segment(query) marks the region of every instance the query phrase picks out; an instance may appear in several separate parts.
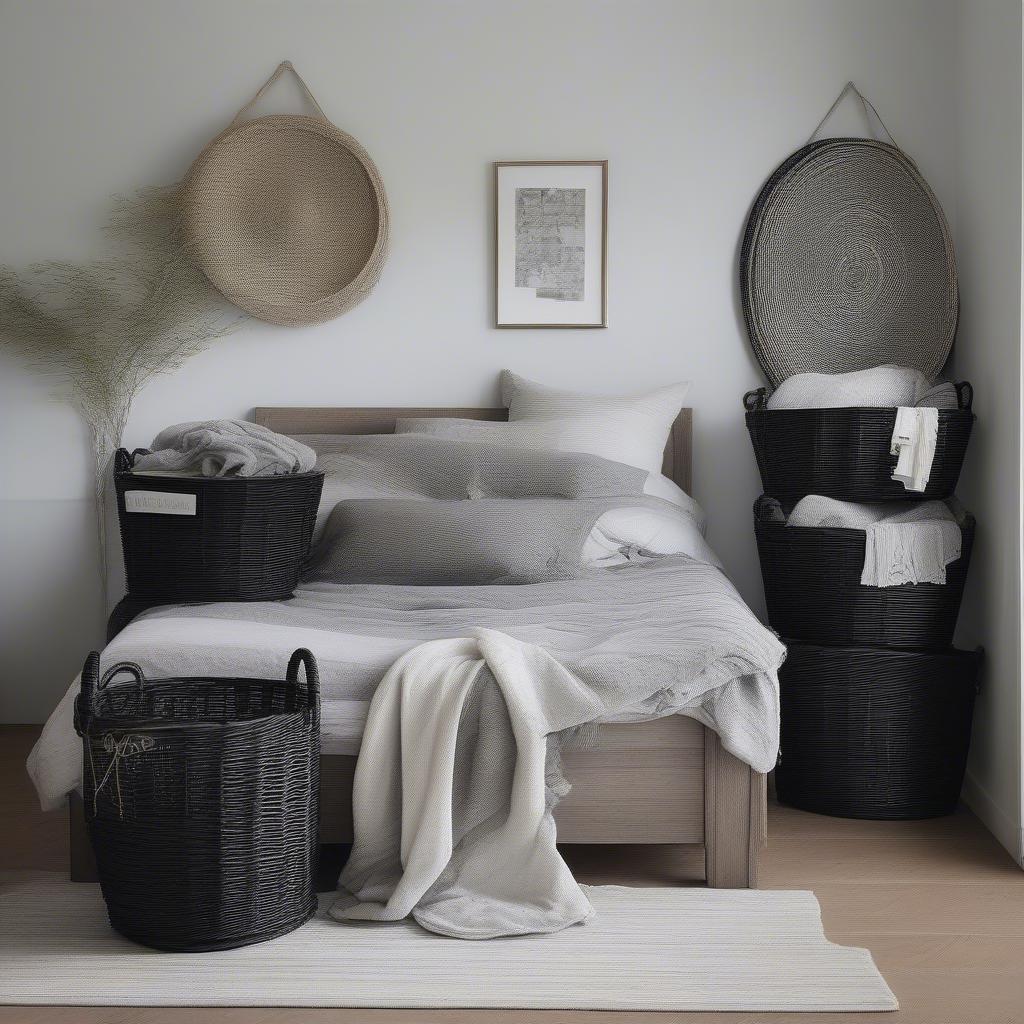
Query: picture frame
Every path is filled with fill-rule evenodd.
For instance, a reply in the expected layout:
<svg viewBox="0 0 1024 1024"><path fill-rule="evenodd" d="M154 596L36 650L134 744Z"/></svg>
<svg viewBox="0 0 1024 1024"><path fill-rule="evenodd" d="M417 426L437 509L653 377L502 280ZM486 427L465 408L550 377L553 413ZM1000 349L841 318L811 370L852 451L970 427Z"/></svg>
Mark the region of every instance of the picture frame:
<svg viewBox="0 0 1024 1024"><path fill-rule="evenodd" d="M590 329L607 327L607 254L608 160L498 161L494 162L494 326L503 329Z"/></svg>

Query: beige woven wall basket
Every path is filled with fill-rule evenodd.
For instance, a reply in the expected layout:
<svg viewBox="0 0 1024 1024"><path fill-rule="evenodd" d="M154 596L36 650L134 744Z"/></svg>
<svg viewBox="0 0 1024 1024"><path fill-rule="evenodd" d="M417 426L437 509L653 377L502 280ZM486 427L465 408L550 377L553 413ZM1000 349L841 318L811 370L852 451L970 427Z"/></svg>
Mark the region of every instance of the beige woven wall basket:
<svg viewBox="0 0 1024 1024"><path fill-rule="evenodd" d="M336 318L364 300L379 279L388 251L389 217L385 188L375 164L360 144L329 121L290 62L285 61L226 130L206 146L187 173L182 190L184 234L194 257L212 284L231 302L260 320L291 326L317 324ZM295 73L320 116L269 115L245 121L245 114L286 69Z"/></svg>

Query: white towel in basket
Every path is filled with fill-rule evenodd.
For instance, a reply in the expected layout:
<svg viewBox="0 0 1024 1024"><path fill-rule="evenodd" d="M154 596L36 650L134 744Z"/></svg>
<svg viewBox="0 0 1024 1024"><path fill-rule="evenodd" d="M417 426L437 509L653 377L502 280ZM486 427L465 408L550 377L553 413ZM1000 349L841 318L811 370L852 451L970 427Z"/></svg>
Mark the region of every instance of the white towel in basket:
<svg viewBox="0 0 1024 1024"><path fill-rule="evenodd" d="M888 587L911 583L946 583L946 566L961 556L962 536L959 521L963 515L959 505L940 501L861 504L845 502L819 495L809 495L796 504L786 522L789 527L843 528L863 530L865 534L865 557L860 583L865 586Z"/></svg>
<svg viewBox="0 0 1024 1024"><path fill-rule="evenodd" d="M899 407L897 411L891 442L891 453L898 456L897 464L892 474L892 479L901 482L907 491L924 492L929 481L936 447L938 428L938 410L933 407Z"/></svg>

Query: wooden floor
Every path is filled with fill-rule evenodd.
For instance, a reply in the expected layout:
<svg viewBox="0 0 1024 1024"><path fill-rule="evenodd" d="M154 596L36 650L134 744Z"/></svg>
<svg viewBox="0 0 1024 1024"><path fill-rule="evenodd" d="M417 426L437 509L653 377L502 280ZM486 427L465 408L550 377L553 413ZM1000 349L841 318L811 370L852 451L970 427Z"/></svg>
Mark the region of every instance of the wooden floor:
<svg viewBox="0 0 1024 1024"><path fill-rule="evenodd" d="M927 822L885 823L830 819L771 805L769 812L769 845L760 865L762 888L811 888L821 901L826 932L834 942L868 947L902 1005L898 1014L702 1014L586 1012L325 1010L193 1009L0 1007L0 1024L206 1024L380 1024L434 1022L449 1024L611 1024L673 1024L691 1022L816 1024L824 1022L911 1024L1024 1024L1024 874L969 812ZM3 871L63 870L66 864L66 828L63 814L40 814L22 765L36 733L35 727L0 727L0 867ZM655 886L683 884L697 877L702 867L698 850L659 847L592 847L567 850L567 856L581 881Z"/></svg>

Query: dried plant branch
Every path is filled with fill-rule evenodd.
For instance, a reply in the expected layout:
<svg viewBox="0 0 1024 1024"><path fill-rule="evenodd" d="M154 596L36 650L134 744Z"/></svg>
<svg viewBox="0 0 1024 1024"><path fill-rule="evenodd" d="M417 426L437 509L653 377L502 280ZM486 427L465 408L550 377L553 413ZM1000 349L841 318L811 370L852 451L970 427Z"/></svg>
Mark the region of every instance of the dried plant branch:
<svg viewBox="0 0 1024 1024"><path fill-rule="evenodd" d="M45 261L21 271L0 267L0 339L49 380L56 396L72 403L92 431L97 519L103 592L106 603L107 563L105 494L112 454L120 446L133 401L155 375L173 372L213 340L233 331L245 318L219 297L190 257L181 228L177 187L146 190L117 198L106 231L119 250L110 258L79 264L62 261Z"/></svg>

